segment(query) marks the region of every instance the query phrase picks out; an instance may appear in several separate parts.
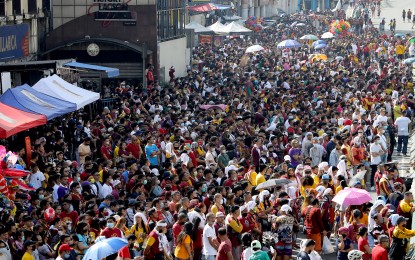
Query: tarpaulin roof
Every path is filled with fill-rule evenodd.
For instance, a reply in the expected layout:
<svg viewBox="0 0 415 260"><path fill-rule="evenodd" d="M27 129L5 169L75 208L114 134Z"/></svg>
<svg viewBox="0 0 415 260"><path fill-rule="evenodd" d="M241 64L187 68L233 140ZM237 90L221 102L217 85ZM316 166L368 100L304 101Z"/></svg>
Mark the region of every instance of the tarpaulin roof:
<svg viewBox="0 0 415 260"><path fill-rule="evenodd" d="M230 7L232 6L223 5L219 4L208 3L200 5L186 7L188 8L188 10L196 12L209 12L217 10L224 10L232 8Z"/></svg>
<svg viewBox="0 0 415 260"><path fill-rule="evenodd" d="M193 21L191 22L184 27L187 29L194 29L195 34L196 33L203 32L208 32L213 30L209 29L194 21Z"/></svg>
<svg viewBox="0 0 415 260"><path fill-rule="evenodd" d="M59 99L49 96L37 91L26 84L18 87L8 89L4 94L0 96L0 102L13 107L27 112L45 115L49 121L50 120L57 117L74 111L77 109L76 104Z"/></svg>
<svg viewBox="0 0 415 260"><path fill-rule="evenodd" d="M119 76L119 69L115 68L106 67L97 65L88 64L77 62L70 62L63 65L63 66L67 67L71 67L84 69L98 71L102 71L106 73L108 77L115 77Z"/></svg>
<svg viewBox="0 0 415 260"><path fill-rule="evenodd" d="M243 26L235 22L232 22L225 26L225 27L214 30L216 34L217 33L247 33L252 32L250 29L246 28Z"/></svg>
<svg viewBox="0 0 415 260"><path fill-rule="evenodd" d="M57 75L53 75L42 79L33 86L34 89L45 94L68 102L75 103L78 110L79 109L99 99L101 94L95 92L89 91L76 86L67 82L58 76Z"/></svg>
<svg viewBox="0 0 415 260"><path fill-rule="evenodd" d="M42 125L46 124L47 121L46 116L37 114L29 113L12 107L2 103L0 103L0 138L7 138L13 135L31 128Z"/></svg>

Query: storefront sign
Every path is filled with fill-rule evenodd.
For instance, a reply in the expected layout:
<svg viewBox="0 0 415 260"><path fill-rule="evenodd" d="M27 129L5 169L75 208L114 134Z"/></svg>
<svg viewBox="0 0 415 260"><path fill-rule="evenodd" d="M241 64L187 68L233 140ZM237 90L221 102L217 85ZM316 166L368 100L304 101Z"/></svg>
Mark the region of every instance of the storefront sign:
<svg viewBox="0 0 415 260"><path fill-rule="evenodd" d="M21 58L29 55L29 24L18 24L20 25L0 26L0 61L4 61L14 59Z"/></svg>
<svg viewBox="0 0 415 260"><path fill-rule="evenodd" d="M99 10L108 11L112 11L110 10L117 11L124 10L128 10L128 6L125 2L124 4L124 0L94 0L94 4L99 6Z"/></svg>

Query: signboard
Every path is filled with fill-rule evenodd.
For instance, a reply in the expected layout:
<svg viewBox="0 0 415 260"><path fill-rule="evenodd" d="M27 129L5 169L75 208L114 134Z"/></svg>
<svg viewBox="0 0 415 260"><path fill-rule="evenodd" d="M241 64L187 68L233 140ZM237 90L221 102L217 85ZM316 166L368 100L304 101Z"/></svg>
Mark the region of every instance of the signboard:
<svg viewBox="0 0 415 260"><path fill-rule="evenodd" d="M0 62L25 57L29 55L29 24L17 24L19 25L1 26L0 29Z"/></svg>
<svg viewBox="0 0 415 260"><path fill-rule="evenodd" d="M199 42L202 44L212 44L212 35L199 35Z"/></svg>
<svg viewBox="0 0 415 260"><path fill-rule="evenodd" d="M128 10L128 6L127 3L124 3L124 0L95 0L93 1L95 5L98 5L99 10L112 11L110 10L117 11L124 10Z"/></svg>

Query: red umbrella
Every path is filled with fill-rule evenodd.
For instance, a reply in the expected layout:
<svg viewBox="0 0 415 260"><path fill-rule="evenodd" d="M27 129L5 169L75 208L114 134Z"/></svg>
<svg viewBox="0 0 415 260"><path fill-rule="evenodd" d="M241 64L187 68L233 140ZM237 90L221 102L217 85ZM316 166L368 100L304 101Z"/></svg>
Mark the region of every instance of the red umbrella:
<svg viewBox="0 0 415 260"><path fill-rule="evenodd" d="M10 168L8 168L3 170L3 174L5 178L20 178L25 177L29 174L28 173L27 171Z"/></svg>

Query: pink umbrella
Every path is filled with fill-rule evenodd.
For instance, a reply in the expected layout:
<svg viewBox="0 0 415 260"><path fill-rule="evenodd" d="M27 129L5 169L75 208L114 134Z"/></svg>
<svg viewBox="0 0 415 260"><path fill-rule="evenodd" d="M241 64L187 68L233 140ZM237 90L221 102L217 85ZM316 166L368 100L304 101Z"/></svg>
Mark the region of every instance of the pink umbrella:
<svg viewBox="0 0 415 260"><path fill-rule="evenodd" d="M225 110L227 106L228 105L221 104L217 104L219 105L201 105L200 108L205 110L214 109L218 109Z"/></svg>
<svg viewBox="0 0 415 260"><path fill-rule="evenodd" d="M334 197L332 201L344 206L355 205L361 205L372 200L372 198L369 192L363 189L353 188L347 188L343 190L342 190Z"/></svg>

